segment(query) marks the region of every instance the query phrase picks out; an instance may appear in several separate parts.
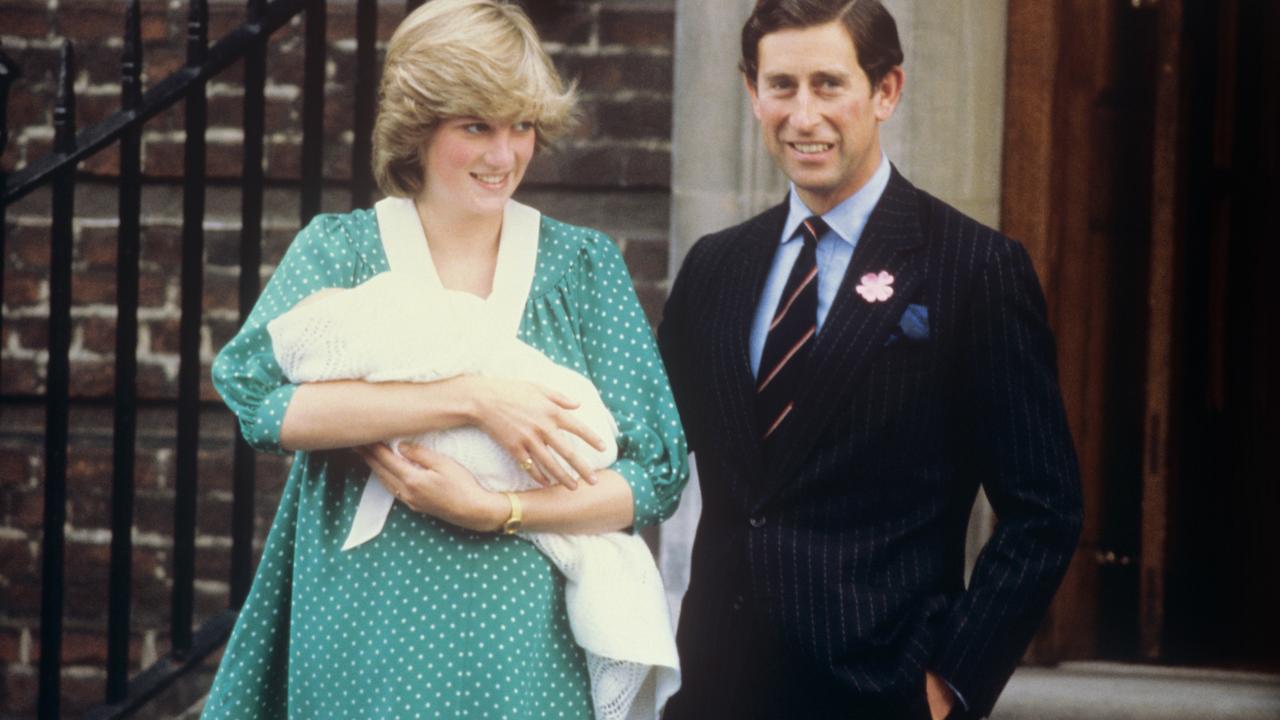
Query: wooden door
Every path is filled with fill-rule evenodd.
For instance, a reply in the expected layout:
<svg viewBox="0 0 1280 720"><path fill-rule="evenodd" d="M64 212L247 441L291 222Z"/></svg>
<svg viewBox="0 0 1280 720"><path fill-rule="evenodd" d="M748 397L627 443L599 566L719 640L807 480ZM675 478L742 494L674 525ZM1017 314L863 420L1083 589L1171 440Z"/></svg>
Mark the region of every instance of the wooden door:
<svg viewBox="0 0 1280 720"><path fill-rule="evenodd" d="M1280 446L1280 310L1280 229L1275 220L1280 149L1280 3L1263 0L1141 0L1137 2L1011 0L1002 229L1027 243L1045 287L1057 338L1064 398L1079 453L1086 500L1085 531L1080 549L1032 651L1033 661L1078 658L1145 659L1225 666L1280 668L1280 522L1280 484L1271 453Z"/></svg>

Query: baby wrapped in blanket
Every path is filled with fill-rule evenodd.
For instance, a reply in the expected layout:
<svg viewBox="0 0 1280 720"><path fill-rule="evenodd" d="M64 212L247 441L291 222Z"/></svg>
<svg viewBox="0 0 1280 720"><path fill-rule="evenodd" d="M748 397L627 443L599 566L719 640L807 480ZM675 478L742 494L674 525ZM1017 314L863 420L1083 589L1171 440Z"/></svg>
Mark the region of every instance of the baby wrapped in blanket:
<svg viewBox="0 0 1280 720"><path fill-rule="evenodd" d="M574 415L606 442L600 452L572 433L561 431L580 458L600 470L617 460L616 423L589 378L557 364L515 337L500 335L486 319L484 303L473 295L432 287L413 274L393 271L380 274L356 288L322 290L268 324L276 360L292 383L344 380L427 382L467 374L526 380L554 389L579 403ZM520 535L534 544L564 574L567 612L575 640L586 652L596 718L655 718L659 708L679 685L678 662L661 579L649 549L638 536L623 532L582 535L523 531ZM471 425L392 441L410 441L449 456L469 470L483 487L494 492L531 490L538 487L509 454L486 433ZM378 535L395 500L372 474L367 482L344 550L352 549Z"/></svg>

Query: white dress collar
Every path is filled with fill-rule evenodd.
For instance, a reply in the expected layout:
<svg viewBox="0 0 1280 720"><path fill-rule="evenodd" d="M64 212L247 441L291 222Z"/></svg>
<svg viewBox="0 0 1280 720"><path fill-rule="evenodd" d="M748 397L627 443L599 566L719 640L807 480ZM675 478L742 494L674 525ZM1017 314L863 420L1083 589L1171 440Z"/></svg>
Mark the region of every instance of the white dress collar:
<svg viewBox="0 0 1280 720"><path fill-rule="evenodd" d="M497 260L491 293L484 302L501 334L513 336L518 332L534 277L541 217L541 212L510 199L506 205L500 234ZM392 271L420 273L430 288L445 291L433 262L427 240L415 206L411 199L388 197L375 204L379 233Z"/></svg>

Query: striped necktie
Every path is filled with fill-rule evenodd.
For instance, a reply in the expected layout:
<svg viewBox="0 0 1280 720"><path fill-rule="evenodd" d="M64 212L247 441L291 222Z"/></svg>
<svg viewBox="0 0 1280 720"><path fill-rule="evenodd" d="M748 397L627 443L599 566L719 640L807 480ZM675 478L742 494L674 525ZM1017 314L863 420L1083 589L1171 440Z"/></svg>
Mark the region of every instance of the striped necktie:
<svg viewBox="0 0 1280 720"><path fill-rule="evenodd" d="M795 397L817 330L818 287L816 256L817 240L829 228L819 216L812 216L802 222L799 230L803 238L803 247L792 269L767 334L757 376L757 416L762 440L767 451L771 439L793 410Z"/></svg>

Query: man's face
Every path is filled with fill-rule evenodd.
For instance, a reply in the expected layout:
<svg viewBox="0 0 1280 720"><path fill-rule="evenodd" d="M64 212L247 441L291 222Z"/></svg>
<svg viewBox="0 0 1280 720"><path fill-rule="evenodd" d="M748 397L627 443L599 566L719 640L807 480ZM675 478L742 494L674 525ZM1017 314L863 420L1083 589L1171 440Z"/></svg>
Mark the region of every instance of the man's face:
<svg viewBox="0 0 1280 720"><path fill-rule="evenodd" d="M826 24L800 29L789 29L767 34L759 41L756 83L747 82L755 116L760 122L765 144L783 172L794 183L802 200L816 213L825 212L860 189L876 171L881 153L877 126L891 116L900 95L904 75L896 67L873 89L857 60L855 48L847 30L838 20Z"/></svg>

